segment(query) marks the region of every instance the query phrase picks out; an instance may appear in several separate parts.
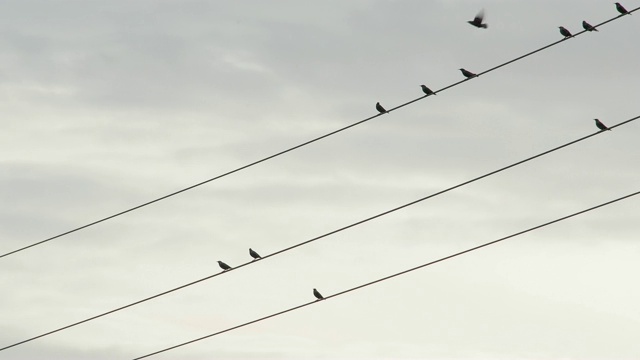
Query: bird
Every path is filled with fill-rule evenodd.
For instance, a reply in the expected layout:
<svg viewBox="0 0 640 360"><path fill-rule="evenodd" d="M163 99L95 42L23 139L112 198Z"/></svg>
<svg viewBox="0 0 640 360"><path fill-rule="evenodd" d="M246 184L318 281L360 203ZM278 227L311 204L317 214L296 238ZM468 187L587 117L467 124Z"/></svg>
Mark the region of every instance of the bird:
<svg viewBox="0 0 640 360"><path fill-rule="evenodd" d="M324 298L317 289L314 288L313 291L314 296L319 300L323 300Z"/></svg>
<svg viewBox="0 0 640 360"><path fill-rule="evenodd" d="M257 252L250 248L249 249L249 253L255 260L260 259L261 259L261 257Z"/></svg>
<svg viewBox="0 0 640 360"><path fill-rule="evenodd" d="M232 268L232 267L221 261L218 261L218 265L224 270L222 271L226 271Z"/></svg>
<svg viewBox="0 0 640 360"><path fill-rule="evenodd" d="M617 11L621 14L624 15L628 14L631 15L619 2L617 2L615 3Z"/></svg>
<svg viewBox="0 0 640 360"><path fill-rule="evenodd" d="M602 131L609 130L607 131L611 131L612 130L605 125L598 119L594 119L597 127Z"/></svg>
<svg viewBox="0 0 640 360"><path fill-rule="evenodd" d="M421 85L422 91L427 95L436 95L436 93L435 93L430 89L426 86L425 85Z"/></svg>
<svg viewBox="0 0 640 360"><path fill-rule="evenodd" d="M487 29L489 24L483 23L484 14L484 10L481 10L475 17L472 21L466 21L470 24L478 28L482 28Z"/></svg>
<svg viewBox="0 0 640 360"><path fill-rule="evenodd" d="M472 78L477 76L477 75L469 71L462 68L459 69L466 78Z"/></svg>
<svg viewBox="0 0 640 360"><path fill-rule="evenodd" d="M585 21L583 21L582 24L583 28L588 31L594 31L598 32L598 30L592 26L592 25Z"/></svg>
<svg viewBox="0 0 640 360"><path fill-rule="evenodd" d="M387 110L382 107L382 106L378 101L376 104L376 110L380 112L382 114L387 113Z"/></svg>
<svg viewBox="0 0 640 360"><path fill-rule="evenodd" d="M562 26L559 26L559 30L562 35L566 38L572 37L574 36L570 33L571 32Z"/></svg>

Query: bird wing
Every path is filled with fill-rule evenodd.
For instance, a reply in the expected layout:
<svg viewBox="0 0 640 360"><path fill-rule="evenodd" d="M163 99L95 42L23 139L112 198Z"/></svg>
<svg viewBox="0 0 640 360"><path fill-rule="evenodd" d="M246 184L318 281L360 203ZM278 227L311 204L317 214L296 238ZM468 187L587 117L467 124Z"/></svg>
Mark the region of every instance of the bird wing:
<svg viewBox="0 0 640 360"><path fill-rule="evenodd" d="M473 23L481 24L484 18L484 10L480 10L476 16L475 17L473 21L475 22Z"/></svg>

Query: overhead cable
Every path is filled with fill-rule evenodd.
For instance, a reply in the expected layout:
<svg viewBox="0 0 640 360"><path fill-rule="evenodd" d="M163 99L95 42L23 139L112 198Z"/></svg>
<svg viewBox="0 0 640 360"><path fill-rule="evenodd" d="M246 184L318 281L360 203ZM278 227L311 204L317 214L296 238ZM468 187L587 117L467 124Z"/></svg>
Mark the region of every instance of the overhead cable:
<svg viewBox="0 0 640 360"><path fill-rule="evenodd" d="M246 266L258 263L285 252L321 239L394 212L461 187L514 167L564 148L605 132L599 131L569 142L525 159L458 184L405 204L364 219L305 241L293 245L270 254L264 255L260 261L251 261L235 266L230 269L223 272L219 272L171 289L100 314L88 318L15 343L1 348L0 351L26 343L61 331L96 319L137 305L171 293L233 271ZM611 129L617 128L640 118L640 115L609 127Z"/></svg>
<svg viewBox="0 0 640 360"><path fill-rule="evenodd" d="M193 189L261 163L305 146L371 120L384 114L377 114L372 116L305 142L235 169L168 194L111 215L59 234L31 244L8 252L0 255L1 258L17 253L62 237L120 216L147 206ZM584 30L568 38L562 39L496 66L477 74L479 76L490 72L527 57L580 35L588 31ZM431 95L425 95L397 106L388 110L387 113L402 108L423 99ZM435 91L434 93L438 93L457 86L476 77L462 80ZM615 20L619 19L623 15L620 15L595 25L596 28ZM637 11L640 7L630 10L629 13Z"/></svg>

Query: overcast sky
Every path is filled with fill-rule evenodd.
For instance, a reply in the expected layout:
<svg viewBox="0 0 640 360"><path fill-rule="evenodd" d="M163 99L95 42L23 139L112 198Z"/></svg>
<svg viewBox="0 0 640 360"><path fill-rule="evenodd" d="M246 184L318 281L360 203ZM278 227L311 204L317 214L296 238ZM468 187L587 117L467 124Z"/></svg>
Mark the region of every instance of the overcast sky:
<svg viewBox="0 0 640 360"><path fill-rule="evenodd" d="M583 19L596 24L618 15L611 1L298 0L170 1L4 0L0 10L0 253L9 252L204 180L375 114L377 100L388 109L421 96L420 83L436 90L463 79L458 68L480 72L562 38L558 25L579 33ZM534 55L322 141L132 213L0 259L0 348L221 271L217 259L234 266L250 260L248 247L266 255L470 179L596 131L594 117L611 126L640 114L640 15L633 14ZM324 302L152 357L161 359L640 359L640 242L640 198L632 198L526 235ZM313 300L314 286L326 296L640 190L639 120L536 160L357 227L132 308L2 352L0 359L131 359ZM483 7L489 29L477 29L466 23ZM628 10L640 6L640 0L623 2Z"/></svg>

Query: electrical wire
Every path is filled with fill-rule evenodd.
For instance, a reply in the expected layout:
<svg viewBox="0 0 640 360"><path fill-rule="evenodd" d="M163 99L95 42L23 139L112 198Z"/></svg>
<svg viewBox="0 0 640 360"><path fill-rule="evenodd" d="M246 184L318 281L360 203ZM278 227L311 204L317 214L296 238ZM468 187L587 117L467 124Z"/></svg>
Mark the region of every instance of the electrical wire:
<svg viewBox="0 0 640 360"><path fill-rule="evenodd" d="M412 272L461 255L475 251L480 249L503 241L547 226L585 213L640 194L640 191L638 191L618 198L592 207L530 228L480 245L453 254L388 276L339 292L329 296L324 297L323 301L378 283ZM132 360L137 360L145 358L196 342L252 324L271 318L314 304L316 304L320 301L312 301L267 316L238 325L195 339L176 345L138 357Z"/></svg>
<svg viewBox="0 0 640 360"><path fill-rule="evenodd" d="M1 254L0 259L8 256L45 243L106 221L139 209L190 190L256 165L305 146L356 126L383 115L384 114L377 114L357 122L333 131L282 151L216 176L198 183L179 190L125 210L48 238L14 250ZM588 31L584 30L573 35L573 37L562 39L489 69L477 74L479 76L498 69L519 60L556 45L580 35ZM425 95L389 109L387 112L391 112L416 102L424 99L431 95ZM435 91L436 94L461 84L474 78L467 78ZM624 15L620 15L593 26L596 28L618 19ZM629 11L630 14L640 9L639 7Z"/></svg>
<svg viewBox="0 0 640 360"><path fill-rule="evenodd" d="M599 131L564 144L509 165L482 175L421 198L348 225L313 238L280 250L262 257L261 261L265 260L274 256L321 239L367 222L429 199L461 187L535 159L603 133L603 131ZM229 270L223 272L219 272L208 276L137 301L65 326L47 332L18 342L4 347L0 348L1 351L56 333L61 331L96 319L131 307L168 294L227 273L245 266L257 263L259 261L251 261L238 265ZM640 118L640 115L609 127L613 129L629 123Z"/></svg>

